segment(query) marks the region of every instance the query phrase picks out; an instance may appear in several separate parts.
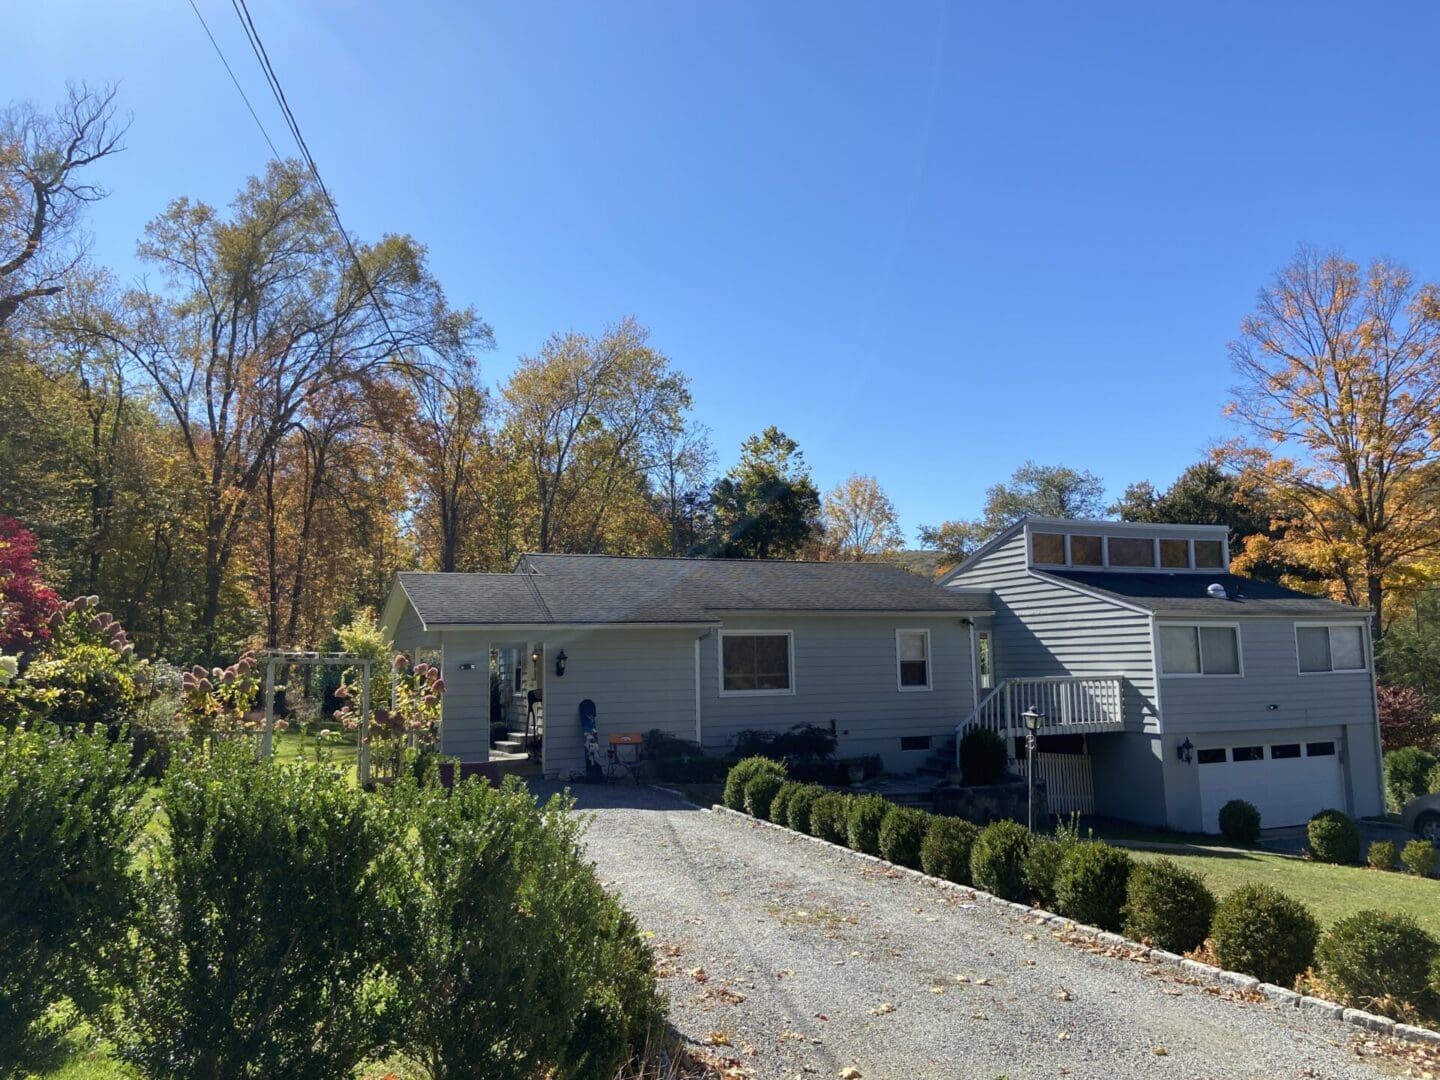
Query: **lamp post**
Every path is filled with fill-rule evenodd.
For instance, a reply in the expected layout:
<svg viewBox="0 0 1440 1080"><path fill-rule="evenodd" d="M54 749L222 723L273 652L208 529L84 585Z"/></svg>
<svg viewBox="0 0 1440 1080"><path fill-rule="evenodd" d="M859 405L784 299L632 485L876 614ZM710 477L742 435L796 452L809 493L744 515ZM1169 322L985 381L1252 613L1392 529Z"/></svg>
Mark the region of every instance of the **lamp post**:
<svg viewBox="0 0 1440 1080"><path fill-rule="evenodd" d="M1031 705L1022 715L1026 730L1028 827L1030 832L1034 832L1034 800L1035 756L1037 741L1037 731L1044 716Z"/></svg>

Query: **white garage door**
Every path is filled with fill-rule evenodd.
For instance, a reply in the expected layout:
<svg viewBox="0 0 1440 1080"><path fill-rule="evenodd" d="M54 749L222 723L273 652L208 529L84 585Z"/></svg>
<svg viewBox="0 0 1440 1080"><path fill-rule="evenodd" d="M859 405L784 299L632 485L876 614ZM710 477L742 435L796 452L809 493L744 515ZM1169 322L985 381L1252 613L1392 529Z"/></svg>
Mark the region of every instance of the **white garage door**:
<svg viewBox="0 0 1440 1080"><path fill-rule="evenodd" d="M1334 739L1321 741L1264 744L1250 743L1197 750L1203 822L1206 832L1219 832L1218 815L1221 808L1231 799L1244 799L1259 808L1263 828L1304 824L1314 813L1327 808L1345 809L1344 785L1338 744Z"/></svg>

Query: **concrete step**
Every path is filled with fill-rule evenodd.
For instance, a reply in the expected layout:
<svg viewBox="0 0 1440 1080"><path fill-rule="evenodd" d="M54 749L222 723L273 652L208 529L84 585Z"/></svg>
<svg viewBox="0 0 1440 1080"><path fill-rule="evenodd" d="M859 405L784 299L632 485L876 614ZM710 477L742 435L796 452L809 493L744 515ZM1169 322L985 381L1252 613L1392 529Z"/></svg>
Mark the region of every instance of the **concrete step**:
<svg viewBox="0 0 1440 1080"><path fill-rule="evenodd" d="M496 751L508 753L523 753L525 749L525 745L523 739L518 739L513 737L500 740L493 744L492 751Z"/></svg>

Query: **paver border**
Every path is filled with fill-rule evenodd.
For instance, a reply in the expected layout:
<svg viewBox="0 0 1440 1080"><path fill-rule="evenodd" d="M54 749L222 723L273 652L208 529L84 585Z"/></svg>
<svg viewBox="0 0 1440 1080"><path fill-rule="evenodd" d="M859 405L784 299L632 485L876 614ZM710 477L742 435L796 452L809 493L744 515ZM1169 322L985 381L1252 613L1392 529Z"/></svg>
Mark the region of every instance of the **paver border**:
<svg viewBox="0 0 1440 1080"><path fill-rule="evenodd" d="M955 883L771 822L715 803L708 811L772 829L917 879L938 888L970 894L999 908L1101 943L1130 948L1140 957L1183 970L1186 974L1232 990L1256 993L1273 1004L1299 1008L1318 1013L1341 1023L1406 1041L1440 1046L1440 1032L1396 1021L1392 1018L1363 1011L1272 984L1261 982L1253 976L1203 963L1123 937L1070 919L1045 909L1006 900L977 888Z"/></svg>

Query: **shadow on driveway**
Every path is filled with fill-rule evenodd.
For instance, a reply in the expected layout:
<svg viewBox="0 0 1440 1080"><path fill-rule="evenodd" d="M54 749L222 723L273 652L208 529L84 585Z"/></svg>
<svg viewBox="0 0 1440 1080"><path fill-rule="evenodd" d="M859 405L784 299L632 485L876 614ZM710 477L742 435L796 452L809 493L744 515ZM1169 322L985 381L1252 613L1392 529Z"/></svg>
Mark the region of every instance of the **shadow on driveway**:
<svg viewBox="0 0 1440 1080"><path fill-rule="evenodd" d="M684 811L698 812L700 808L672 794L649 786L628 783L607 784L567 783L553 780L531 779L526 783L536 798L543 801L568 789L576 801L576 809L581 811L626 810L659 811L665 812Z"/></svg>

